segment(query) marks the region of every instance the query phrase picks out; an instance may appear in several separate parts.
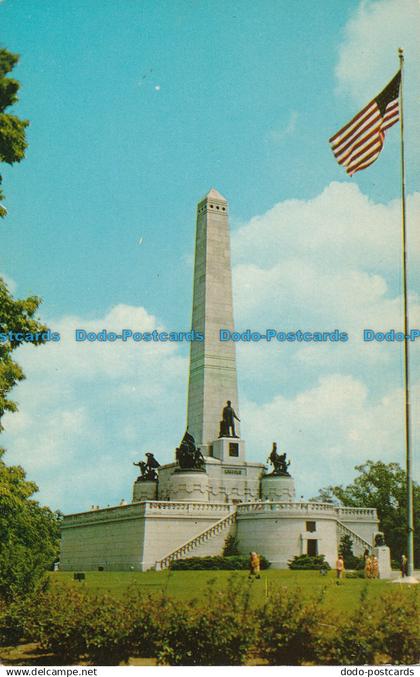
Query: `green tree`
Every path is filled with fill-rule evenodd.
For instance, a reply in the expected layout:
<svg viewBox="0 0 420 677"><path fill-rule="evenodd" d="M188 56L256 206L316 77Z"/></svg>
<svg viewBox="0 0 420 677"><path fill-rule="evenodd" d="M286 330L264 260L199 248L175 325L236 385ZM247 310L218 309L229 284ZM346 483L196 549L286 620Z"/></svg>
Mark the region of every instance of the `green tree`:
<svg viewBox="0 0 420 677"><path fill-rule="evenodd" d="M233 535L228 535L225 541L223 551L223 556L225 557L232 556L236 556L240 555L239 548L239 544L237 538Z"/></svg>
<svg viewBox="0 0 420 677"><path fill-rule="evenodd" d="M27 120L21 120L16 116L5 112L6 109L14 105L18 100L19 82L10 77L6 77L13 69L18 62L19 56L10 52L5 49L0 49L0 162L4 162L11 165L22 160L27 146L25 130L29 123ZM8 213L4 206L0 204L0 217L3 217ZM1 190L2 177L0 175L0 201L5 197Z"/></svg>
<svg viewBox="0 0 420 677"><path fill-rule="evenodd" d="M32 589L39 578L58 556L59 515L35 501L32 496L38 489L34 483L27 481L24 470L19 466L7 466L2 459L5 450L0 449L0 596L7 599L18 593L24 593ZM17 406L8 396L11 389L24 378L23 370L12 358L13 352L24 342L25 334L31 333L34 338L33 343L39 344L44 342L42 334L47 329L35 315L41 300L35 296L24 299L14 299L4 281L0 277L0 431L3 430L2 417L6 411L16 411ZM22 160L26 149L25 130L28 122L4 111L18 101L19 82L6 76L18 62L18 56L1 48L0 53L0 162L11 164ZM0 204L0 216L5 216L7 210ZM0 200L4 196L0 190Z"/></svg>
<svg viewBox="0 0 420 677"><path fill-rule="evenodd" d="M353 550L353 543L352 539L349 535L345 534L341 538L338 550L343 556L344 564L346 569L359 569L363 567L363 558L355 556Z"/></svg>
<svg viewBox="0 0 420 677"><path fill-rule="evenodd" d="M36 484L27 480L23 469L19 466L7 466L2 459L5 450L0 449L0 597L9 599L18 594L23 594L31 590L47 568L51 568L53 563L58 557L60 513L54 513L47 507L42 506L31 497L38 489Z"/></svg>
<svg viewBox="0 0 420 677"><path fill-rule="evenodd" d="M8 398L9 392L17 383L25 378L22 368L12 359L12 352L23 343L25 334L31 333L35 339L31 343L38 344L45 342L41 334L48 329L34 316L40 303L40 299L34 296L21 300L12 298L5 282L0 277L0 431L3 430L1 419L6 411L17 411L17 404ZM20 338L15 338L17 333ZM7 340L2 340L2 335Z"/></svg>
<svg viewBox="0 0 420 677"><path fill-rule="evenodd" d="M385 541L390 548L393 558L399 560L401 556L406 550L407 527L406 510L407 505L406 486L406 473L399 464L368 461L354 468L359 474L352 483L347 486L329 486L321 490L321 494L337 500L343 505L347 506L376 508L381 528L385 535ZM420 566L420 486L414 482L415 557L416 566Z"/></svg>

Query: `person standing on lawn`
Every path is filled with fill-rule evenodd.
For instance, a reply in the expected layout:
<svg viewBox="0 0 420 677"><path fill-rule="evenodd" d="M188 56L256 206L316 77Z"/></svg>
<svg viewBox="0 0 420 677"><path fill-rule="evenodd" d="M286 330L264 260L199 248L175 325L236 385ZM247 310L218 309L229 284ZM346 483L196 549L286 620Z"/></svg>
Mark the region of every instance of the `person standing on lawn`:
<svg viewBox="0 0 420 677"><path fill-rule="evenodd" d="M370 556L368 555L365 559L364 573L365 577L369 579L372 578L372 560Z"/></svg>
<svg viewBox="0 0 420 677"><path fill-rule="evenodd" d="M379 565L377 557L373 554L371 562L372 574L372 578L375 579L379 578Z"/></svg>
<svg viewBox="0 0 420 677"><path fill-rule="evenodd" d="M260 556L254 551L250 552L249 563L249 578L252 578L254 576L259 579L260 577Z"/></svg>
<svg viewBox="0 0 420 677"><path fill-rule="evenodd" d="M339 553L336 563L336 567L337 583L339 583L339 581L343 579L345 569L343 555Z"/></svg>

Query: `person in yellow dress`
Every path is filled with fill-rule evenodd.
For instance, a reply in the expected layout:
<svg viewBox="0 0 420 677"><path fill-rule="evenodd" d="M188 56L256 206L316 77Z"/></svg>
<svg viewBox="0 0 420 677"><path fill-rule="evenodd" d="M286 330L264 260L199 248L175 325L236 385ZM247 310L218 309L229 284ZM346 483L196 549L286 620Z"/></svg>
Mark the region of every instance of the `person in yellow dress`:
<svg viewBox="0 0 420 677"><path fill-rule="evenodd" d="M260 556L255 551L251 552L250 551L249 564L249 578L252 578L254 576L259 579L260 577Z"/></svg>
<svg viewBox="0 0 420 677"><path fill-rule="evenodd" d="M371 577L375 579L379 578L379 563L377 558L374 554L371 559Z"/></svg>
<svg viewBox="0 0 420 677"><path fill-rule="evenodd" d="M368 554L365 558L365 563L364 570L365 578L369 578L368 579L372 578L372 560L371 558Z"/></svg>

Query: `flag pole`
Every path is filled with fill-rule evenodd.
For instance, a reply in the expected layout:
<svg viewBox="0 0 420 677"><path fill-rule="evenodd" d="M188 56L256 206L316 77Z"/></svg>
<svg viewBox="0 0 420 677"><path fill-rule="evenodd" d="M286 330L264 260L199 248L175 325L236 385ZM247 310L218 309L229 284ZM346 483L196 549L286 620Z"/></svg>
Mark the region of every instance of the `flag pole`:
<svg viewBox="0 0 420 677"><path fill-rule="evenodd" d="M400 129L401 151L401 196L402 218L402 274L404 321L404 333L405 337L404 344L404 388L405 410L405 428L407 499L407 576L412 578L414 569L414 535L413 502L412 459L411 429L410 422L410 391L409 368L409 335L407 285L407 256L405 178L404 135L403 96L403 77L404 55L403 49L399 48L398 53L400 64L401 79L400 92Z"/></svg>

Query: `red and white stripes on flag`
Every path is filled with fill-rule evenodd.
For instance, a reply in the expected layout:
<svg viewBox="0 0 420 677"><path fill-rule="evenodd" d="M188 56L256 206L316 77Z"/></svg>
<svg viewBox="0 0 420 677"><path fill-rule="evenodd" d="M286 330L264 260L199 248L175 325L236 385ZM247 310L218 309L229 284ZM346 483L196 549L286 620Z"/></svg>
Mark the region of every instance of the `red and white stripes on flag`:
<svg viewBox="0 0 420 677"><path fill-rule="evenodd" d="M401 80L400 70L383 91L368 104L347 124L329 139L333 152L339 164L343 165L347 173L351 175L371 165L378 157L383 147L386 130L399 120L399 92Z"/></svg>

